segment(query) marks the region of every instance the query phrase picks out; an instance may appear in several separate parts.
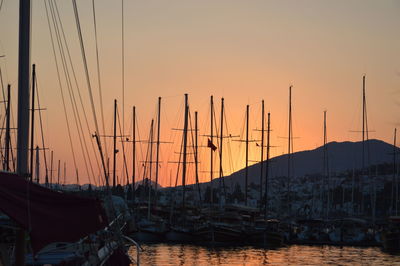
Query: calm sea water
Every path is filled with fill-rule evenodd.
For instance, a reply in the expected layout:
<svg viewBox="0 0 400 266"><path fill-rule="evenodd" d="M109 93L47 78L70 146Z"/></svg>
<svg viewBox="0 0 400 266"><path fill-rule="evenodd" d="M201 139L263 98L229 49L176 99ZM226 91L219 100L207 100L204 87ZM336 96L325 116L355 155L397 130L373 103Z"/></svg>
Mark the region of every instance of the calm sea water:
<svg viewBox="0 0 400 266"><path fill-rule="evenodd" d="M384 252L379 248L340 247L328 246L306 246L294 245L277 249L268 249L256 248L248 246L243 247L215 248L210 248L192 245L167 244L142 245L144 250L141 254L140 259L141 265L244 265L328 265L400 265L400 255L389 254ZM136 255L135 248L131 248L130 253L134 258Z"/></svg>

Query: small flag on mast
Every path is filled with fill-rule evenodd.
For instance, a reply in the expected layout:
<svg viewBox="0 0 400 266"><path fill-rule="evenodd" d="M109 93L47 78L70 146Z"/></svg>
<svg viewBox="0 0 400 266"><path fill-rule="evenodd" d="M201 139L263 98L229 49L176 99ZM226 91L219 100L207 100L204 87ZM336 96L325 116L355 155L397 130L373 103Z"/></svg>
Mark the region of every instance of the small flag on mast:
<svg viewBox="0 0 400 266"><path fill-rule="evenodd" d="M211 141L208 137L208 142L207 147L211 148L213 152L214 151L218 148L211 142Z"/></svg>

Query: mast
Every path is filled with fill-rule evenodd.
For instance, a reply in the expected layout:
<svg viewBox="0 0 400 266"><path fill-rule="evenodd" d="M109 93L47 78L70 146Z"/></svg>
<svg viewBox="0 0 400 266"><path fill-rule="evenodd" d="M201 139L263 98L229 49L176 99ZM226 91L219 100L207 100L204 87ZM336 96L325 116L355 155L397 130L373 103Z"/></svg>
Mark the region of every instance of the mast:
<svg viewBox="0 0 400 266"><path fill-rule="evenodd" d="M151 122L150 137L150 151L149 170L149 177L147 180L147 185L149 194L148 197L148 218L150 221L150 215L151 197L151 186L152 176L152 172L153 146L153 130L154 120L153 118Z"/></svg>
<svg viewBox="0 0 400 266"><path fill-rule="evenodd" d="M291 190L290 186L291 178L291 162L292 142L292 111L291 100L292 90L292 86L290 86L289 89L289 109L288 128L288 179L287 194L288 214L292 213L291 212L290 196Z"/></svg>
<svg viewBox="0 0 400 266"><path fill-rule="evenodd" d="M265 120L264 115L265 117L264 108L264 100L262 100L262 121L261 126L262 124L261 133L261 145L260 164L260 194L259 199L260 213L262 210L262 189L263 171L264 161L263 163L264 156L263 158L264 152L264 124Z"/></svg>
<svg viewBox="0 0 400 266"><path fill-rule="evenodd" d="M33 178L33 161L34 141L34 123L35 103L35 86L36 84L35 79L36 77L35 64L33 64L32 69L32 86L31 113L31 122L32 120L31 129L31 133L30 137L31 137L30 143L31 147L30 152L30 172L31 176L30 179L32 182Z"/></svg>
<svg viewBox="0 0 400 266"><path fill-rule="evenodd" d="M268 113L267 132L267 154L266 163L266 167L265 190L265 218L267 218L268 208L268 185L269 171L269 167L270 149L270 113Z"/></svg>
<svg viewBox="0 0 400 266"><path fill-rule="evenodd" d="M10 171L9 163L10 145L10 110L11 104L10 97L10 84L8 84L7 89L7 99L6 118L6 125L5 144L5 161L4 168L6 171Z"/></svg>
<svg viewBox="0 0 400 266"><path fill-rule="evenodd" d="M57 183L59 187L60 184L60 160L58 160L58 170Z"/></svg>
<svg viewBox="0 0 400 266"><path fill-rule="evenodd" d="M393 173L392 182L391 197L391 201L392 211L395 210L395 215L397 215L397 207L396 209L397 203L395 199L396 197L397 199L397 194L395 197L395 186L397 191L396 173L397 168L396 165L396 144L397 130L395 127L394 131L393 148Z"/></svg>
<svg viewBox="0 0 400 266"><path fill-rule="evenodd" d="M51 159L50 174L50 184L54 183L53 182L53 149L51 152Z"/></svg>
<svg viewBox="0 0 400 266"><path fill-rule="evenodd" d="M247 105L246 108L246 153L246 159L245 176L245 204L247 207L248 187L248 152L249 134L249 105Z"/></svg>
<svg viewBox="0 0 400 266"><path fill-rule="evenodd" d="M133 138L132 145L132 196L133 204L135 204L135 181L136 163L136 120L136 108L137 107L133 106L132 113L132 130L133 130L132 134Z"/></svg>
<svg viewBox="0 0 400 266"><path fill-rule="evenodd" d="M222 165L223 155L222 151L223 149L223 125L224 107L224 98L221 98L221 112L220 136L220 141L219 158L220 156L219 165L219 190L221 194L222 194L222 187L223 169ZM220 209L222 209L222 195L221 196L220 194L219 201ZM226 196L225 194L224 192L224 196Z"/></svg>
<svg viewBox="0 0 400 266"><path fill-rule="evenodd" d="M362 171L364 171L365 165L365 124L366 116L365 118L366 113L365 100L365 76L363 76L362 93L363 93L362 98L363 102L363 106L362 121L363 119L362 126Z"/></svg>
<svg viewBox="0 0 400 266"><path fill-rule="evenodd" d="M188 94L185 94L185 110L184 121L183 140L183 159L182 178L182 190L183 188L182 195L182 201L183 211L185 208L185 194L186 176L186 172L187 164L186 166L187 160L187 141L188 121L188 113L189 109L188 104Z"/></svg>
<svg viewBox="0 0 400 266"><path fill-rule="evenodd" d="M195 173L197 186L198 190L200 206L202 201L201 198L201 194L199 181L198 168L198 114L196 110L195 113L195 155Z"/></svg>
<svg viewBox="0 0 400 266"><path fill-rule="evenodd" d="M327 111L324 111L324 133L323 152L323 174L325 178L326 182L326 186L325 191L327 191L327 199L326 214L327 219L329 215L330 203L330 183L329 176L328 163L327 144L327 138L326 119L326 115Z"/></svg>
<svg viewBox="0 0 400 266"><path fill-rule="evenodd" d="M210 192L210 206L212 206L213 202L213 150L214 149L210 148L210 184L211 188ZM213 95L211 95L210 102L210 139L212 145L213 143L213 109L214 111L213 102Z"/></svg>
<svg viewBox="0 0 400 266"><path fill-rule="evenodd" d="M19 44L18 67L18 119L17 126L18 130L17 135L17 172L20 177L24 178L28 177L29 172L28 169L28 151L29 129L29 79L30 57L30 30L31 0L19 0ZM20 266L25 265L25 233L23 229L18 229L16 233L16 241L14 254L16 266Z"/></svg>
<svg viewBox="0 0 400 266"><path fill-rule="evenodd" d="M36 183L40 184L40 163L39 150L39 146L36 146L35 150L36 158L35 173L36 179Z"/></svg>
<svg viewBox="0 0 400 266"><path fill-rule="evenodd" d="M157 133L156 152L156 178L155 197L155 208L157 205L157 197L158 181L159 163L159 155L160 137L160 131L161 109L161 97L159 97L158 100L158 115L157 124L158 122L157 129Z"/></svg>
<svg viewBox="0 0 400 266"><path fill-rule="evenodd" d="M116 155L117 151L116 146L116 123L117 105L117 101L115 98L114 103L114 120L113 137L113 188L117 187L116 186Z"/></svg>
<svg viewBox="0 0 400 266"><path fill-rule="evenodd" d="M64 162L64 186L66 183L66 162Z"/></svg>

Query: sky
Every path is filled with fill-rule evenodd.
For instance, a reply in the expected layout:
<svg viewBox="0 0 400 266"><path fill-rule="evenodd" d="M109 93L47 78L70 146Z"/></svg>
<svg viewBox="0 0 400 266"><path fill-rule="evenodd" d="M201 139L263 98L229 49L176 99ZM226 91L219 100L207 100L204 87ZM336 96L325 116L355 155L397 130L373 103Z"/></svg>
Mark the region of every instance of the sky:
<svg viewBox="0 0 400 266"><path fill-rule="evenodd" d="M174 162L178 161L182 132L171 128L183 129L184 94L188 93L192 124L195 110L199 113L199 145L205 147L210 129L210 95L214 96L216 123L219 131L221 97L225 98L226 118L225 133L244 139L245 113L246 105L250 105L250 139L259 140L261 123L261 101L265 100L265 111L271 113L271 134L272 156L287 153L288 109L288 87L293 86L292 96L294 151L313 149L323 144L323 111L327 111L328 141L359 141L362 134L353 132L362 129L362 76L366 74L366 88L369 136L392 143L394 128L399 125L400 61L400 15L400 1L391 0L377 1L359 0L320 1L314 0L294 1L174 1L124 1L124 42L122 42L122 1L95 0L96 20L105 130L105 135L111 135L113 122L113 100L117 98L120 121L124 120L124 136L132 133L132 106L136 106L138 134L141 140L148 140L151 120L156 119L158 97L162 97L161 116L161 141L160 150L160 183L164 186L175 183L177 172ZM78 169L81 183L89 182L88 175L98 179L99 169L96 163L97 149L93 152L91 135L95 130L88 88L85 78L72 1L56 1L69 49L90 130L83 130L90 156L81 148L65 78L61 75L76 164L73 160L46 14L47 0L33 0L32 5L32 23L31 62L36 64L41 107L46 108L42 114L48 165L50 165L50 150L54 150L54 170L59 160L67 166L66 183L75 183L75 164ZM17 95L18 29L18 1L3 0L0 12L0 56L3 84L12 84L12 94ZM77 0L79 14L98 123L102 133L92 1ZM225 139L223 166L225 175L245 167L244 143ZM200 180L209 180L209 149L200 146ZM144 176L142 167L148 144L142 142L137 144L137 179ZM118 140L117 175L123 176L122 144ZM129 177L132 169L132 145L128 142L125 146ZM250 165L260 158L260 149L250 143ZM110 157L113 139L101 138ZM194 166L189 164L188 183L194 183ZM92 158L93 172L86 170L84 159ZM124 58L124 100L122 96L122 58ZM40 128L36 127L36 143L41 144ZM14 97L14 119L16 119L16 97ZM83 110L79 107L80 117L84 121ZM0 109L1 119L4 120L4 110ZM73 80L72 91L78 92ZM42 175L45 166L41 157ZM194 162L191 153L188 160ZM61 58L57 52L58 64Z"/></svg>

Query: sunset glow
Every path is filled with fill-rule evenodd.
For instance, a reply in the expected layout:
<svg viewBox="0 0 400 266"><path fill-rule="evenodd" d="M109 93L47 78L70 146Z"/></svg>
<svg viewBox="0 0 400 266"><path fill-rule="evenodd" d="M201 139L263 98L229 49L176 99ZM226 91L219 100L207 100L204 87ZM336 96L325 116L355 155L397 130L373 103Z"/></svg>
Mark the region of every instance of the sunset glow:
<svg viewBox="0 0 400 266"><path fill-rule="evenodd" d="M370 139L375 138L392 143L394 128L399 124L400 61L400 15L400 1L309 1L305 4L293 1L126 1L124 14L125 32L125 88L124 111L122 95L121 12L120 2L100 0L96 2L96 13L102 89L106 132L100 130L102 135L113 135L113 101L117 99L120 118L125 128L124 136L132 140L132 107L136 105L137 119L137 139L148 142L151 119L157 120L157 99L162 96L161 117L159 183L163 186L174 185L177 177L177 166L174 162L179 160L182 131L174 129L183 129L184 93L188 93L192 130L194 126L194 111L199 115L199 169L201 181L209 181L210 158L206 135L210 135L210 96L214 95L215 115L214 135L219 135L220 123L220 100L225 97L226 124L224 135L241 136L224 140L223 170L225 176L245 166L244 143L232 141L244 138L246 104L250 104L250 140L260 140L261 117L261 101L265 100L265 111L271 113L271 133L272 157L287 153L288 117L288 88L292 84L294 151L313 149L323 144L323 111L327 110L328 141L359 141L362 134L351 132L361 130L362 76L366 74L366 86ZM43 1L33 1L31 62L36 64L41 108L47 108L42 114L46 146L54 152L54 167L56 171L58 159L67 164L67 183L76 183L75 168L68 136L55 64ZM92 161L93 174L89 167L87 172L81 149L65 78L61 78L65 96L77 167L81 184L91 182L97 184L102 171L94 157L100 158L92 135L95 130L71 1L57 1L90 129L84 131ZM0 14L0 57L3 87L10 83L12 87L14 124L16 120L17 81L18 1L5 1ZM78 1L79 10L98 122L102 126L97 75L92 6L90 1ZM147 142L137 143L137 180L144 178L142 165L146 158ZM117 172L122 184L126 184L123 168L122 140L118 138ZM129 180L132 174L132 142L124 144ZM251 142L249 153L250 165L260 160L260 151L255 142ZM189 164L187 183L195 183L194 164ZM112 143L111 138L101 138L108 154L111 159ZM218 148L214 162L214 177L219 177ZM40 125L36 123L36 144L41 145ZM188 161L194 162L193 154L189 154ZM83 110L79 109L82 121L84 121ZM78 93L74 83L71 88ZM193 145L190 133L189 144Z"/></svg>

